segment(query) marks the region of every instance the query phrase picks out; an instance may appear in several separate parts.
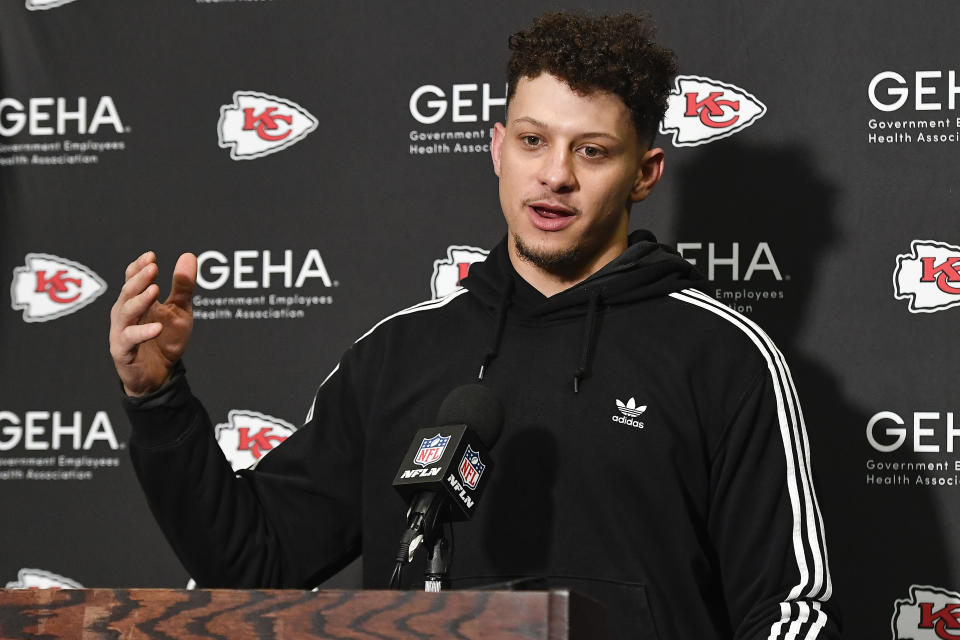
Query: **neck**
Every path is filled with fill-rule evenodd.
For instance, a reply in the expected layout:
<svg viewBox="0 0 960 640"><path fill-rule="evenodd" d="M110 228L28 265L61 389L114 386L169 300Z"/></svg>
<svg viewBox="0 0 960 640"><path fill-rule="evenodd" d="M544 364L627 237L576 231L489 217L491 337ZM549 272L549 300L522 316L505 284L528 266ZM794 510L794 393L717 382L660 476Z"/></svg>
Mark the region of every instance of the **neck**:
<svg viewBox="0 0 960 640"><path fill-rule="evenodd" d="M546 297L551 297L584 281L626 250L627 246L627 239L625 234L621 241L616 243L597 255L591 256L589 260L579 262L562 268L548 269L540 266L523 257L518 253L515 243L511 238L508 242L508 255L515 270L524 280Z"/></svg>

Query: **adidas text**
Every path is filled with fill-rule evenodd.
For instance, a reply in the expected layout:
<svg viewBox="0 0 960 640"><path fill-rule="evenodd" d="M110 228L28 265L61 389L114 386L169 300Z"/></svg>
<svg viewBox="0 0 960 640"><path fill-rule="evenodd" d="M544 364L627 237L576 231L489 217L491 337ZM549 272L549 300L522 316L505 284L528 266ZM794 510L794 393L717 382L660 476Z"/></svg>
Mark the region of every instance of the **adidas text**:
<svg viewBox="0 0 960 640"><path fill-rule="evenodd" d="M612 421L623 424L632 426L640 429L644 428L644 423L633 419L622 416L611 416Z"/></svg>

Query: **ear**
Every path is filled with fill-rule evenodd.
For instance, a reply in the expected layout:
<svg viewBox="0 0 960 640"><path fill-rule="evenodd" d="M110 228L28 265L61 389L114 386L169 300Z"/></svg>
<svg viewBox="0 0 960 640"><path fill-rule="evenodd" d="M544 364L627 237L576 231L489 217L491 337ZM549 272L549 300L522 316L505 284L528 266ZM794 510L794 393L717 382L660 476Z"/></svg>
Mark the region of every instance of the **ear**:
<svg viewBox="0 0 960 640"><path fill-rule="evenodd" d="M635 181L630 193L630 202L638 202L644 200L651 192L662 176L664 168L665 155L662 148L652 148L647 151L640 160Z"/></svg>
<svg viewBox="0 0 960 640"><path fill-rule="evenodd" d="M494 171L497 176L500 177L501 155L502 144L505 136L505 128L503 124L498 122L494 125L490 148Z"/></svg>

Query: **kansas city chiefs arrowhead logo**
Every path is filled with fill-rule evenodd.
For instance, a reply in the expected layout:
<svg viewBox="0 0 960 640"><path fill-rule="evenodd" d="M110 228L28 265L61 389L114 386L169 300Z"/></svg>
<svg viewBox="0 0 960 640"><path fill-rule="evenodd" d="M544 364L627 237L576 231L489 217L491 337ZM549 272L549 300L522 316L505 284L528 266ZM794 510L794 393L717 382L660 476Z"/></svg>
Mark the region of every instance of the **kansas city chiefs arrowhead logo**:
<svg viewBox="0 0 960 640"><path fill-rule="evenodd" d="M247 468L255 464L289 436L293 434L296 429L292 424L280 419L254 411L244 410L231 410L228 414L228 422L216 425L215 434L218 442L234 471Z"/></svg>
<svg viewBox="0 0 960 640"><path fill-rule="evenodd" d="M79 263L50 254L30 253L25 258L25 266L14 268L11 289L12 309L23 310L23 319L27 322L45 322L73 313L89 304L106 291L107 285L96 273Z"/></svg>
<svg viewBox="0 0 960 640"><path fill-rule="evenodd" d="M934 640L960 637L960 594L937 587L921 585L912 585L909 590L909 598L896 600L894 604L894 612L891 622L893 640Z"/></svg>
<svg viewBox="0 0 960 640"><path fill-rule="evenodd" d="M318 120L302 107L289 100L254 91L236 91L233 95L233 103L221 106L218 127L219 147L230 148L230 157L235 160L246 160L258 158L286 149L304 138L318 126Z"/></svg>
<svg viewBox="0 0 960 640"><path fill-rule="evenodd" d="M25 6L29 10L44 10L58 7L74 1L75 0L26 0Z"/></svg>
<svg viewBox="0 0 960 640"><path fill-rule="evenodd" d="M911 313L932 313L960 305L960 247L936 241L928 241L914 240L911 244L912 254L898 254L893 275L894 294L896 299L904 299L909 301L908 308Z"/></svg>
<svg viewBox="0 0 960 640"><path fill-rule="evenodd" d="M459 288L461 280L467 276L471 264L485 260L490 251L470 246L449 246L447 250L447 258L434 260L433 272L431 280L431 291L434 299L445 297Z"/></svg>
<svg viewBox="0 0 960 640"><path fill-rule="evenodd" d="M676 77L676 90L670 94L664 119L660 126L661 134L673 133L673 146L695 146L727 137L751 125L766 113L766 107L753 95L735 85L724 83L704 77L689 75L682 75Z"/></svg>
<svg viewBox="0 0 960 640"><path fill-rule="evenodd" d="M83 585L75 581L60 575L50 572L38 569L28 568L23 568L18 571L18 581L6 582L5 589L49 589L53 588L68 589L82 589Z"/></svg>

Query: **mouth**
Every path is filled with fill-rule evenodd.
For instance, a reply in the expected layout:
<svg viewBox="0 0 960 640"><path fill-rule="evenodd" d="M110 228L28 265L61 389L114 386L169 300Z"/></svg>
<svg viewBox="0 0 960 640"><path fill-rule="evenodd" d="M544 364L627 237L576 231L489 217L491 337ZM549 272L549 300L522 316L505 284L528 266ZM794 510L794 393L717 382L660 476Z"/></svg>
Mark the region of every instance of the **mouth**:
<svg viewBox="0 0 960 640"><path fill-rule="evenodd" d="M532 202L527 204L528 213L532 223L537 228L544 231L558 231L564 229L576 219L576 211L571 208L556 203L546 202Z"/></svg>

